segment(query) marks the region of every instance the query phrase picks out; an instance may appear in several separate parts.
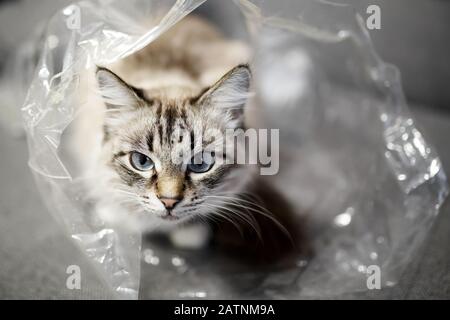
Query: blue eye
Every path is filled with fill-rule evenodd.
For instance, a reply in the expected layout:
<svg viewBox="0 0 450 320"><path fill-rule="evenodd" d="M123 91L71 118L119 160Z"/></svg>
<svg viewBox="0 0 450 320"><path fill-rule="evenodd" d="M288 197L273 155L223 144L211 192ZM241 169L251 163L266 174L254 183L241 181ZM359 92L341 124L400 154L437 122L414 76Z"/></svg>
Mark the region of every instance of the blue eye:
<svg viewBox="0 0 450 320"><path fill-rule="evenodd" d="M150 170L154 167L154 163L150 158L143 154L138 152L132 152L130 155L130 162L133 167L134 168L139 171L146 171Z"/></svg>
<svg viewBox="0 0 450 320"><path fill-rule="evenodd" d="M214 153L210 153L205 152L197 154L193 157L187 167L188 170L194 173L203 173L209 171L213 166L215 162L214 155Z"/></svg>

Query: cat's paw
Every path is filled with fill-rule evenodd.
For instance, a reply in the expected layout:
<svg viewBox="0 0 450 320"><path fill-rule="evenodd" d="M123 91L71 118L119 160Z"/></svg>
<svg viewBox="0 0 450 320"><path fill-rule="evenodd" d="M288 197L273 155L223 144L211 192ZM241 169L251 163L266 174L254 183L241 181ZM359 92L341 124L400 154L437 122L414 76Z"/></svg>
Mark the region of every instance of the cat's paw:
<svg viewBox="0 0 450 320"><path fill-rule="evenodd" d="M170 240L173 245L178 248L183 249L197 250L200 249L205 248L208 244L211 237L211 230L207 225L203 224L192 224L194 225L185 226L171 231L169 235Z"/></svg>

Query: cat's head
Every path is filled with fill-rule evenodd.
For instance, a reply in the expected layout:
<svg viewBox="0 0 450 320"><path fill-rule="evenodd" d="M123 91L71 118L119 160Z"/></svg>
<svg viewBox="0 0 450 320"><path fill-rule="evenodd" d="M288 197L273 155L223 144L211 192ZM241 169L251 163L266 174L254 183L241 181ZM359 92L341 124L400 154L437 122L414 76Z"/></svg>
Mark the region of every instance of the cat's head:
<svg viewBox="0 0 450 320"><path fill-rule="evenodd" d="M248 166L227 163L226 158L235 152L236 145L224 132L242 128L243 124L244 109L249 93L251 74L248 65L239 65L227 73L216 83L195 96L185 95L170 98L157 92L145 91L133 87L109 70L104 68L98 68L96 74L98 85L106 107L104 126L103 157L106 165L111 172L106 183L108 190L114 196L109 201L116 201L128 207L131 215L135 214L141 219L158 217L166 223L185 221L198 216L206 217L212 214L227 215L224 203L232 201L242 189L250 175L251 170Z"/></svg>

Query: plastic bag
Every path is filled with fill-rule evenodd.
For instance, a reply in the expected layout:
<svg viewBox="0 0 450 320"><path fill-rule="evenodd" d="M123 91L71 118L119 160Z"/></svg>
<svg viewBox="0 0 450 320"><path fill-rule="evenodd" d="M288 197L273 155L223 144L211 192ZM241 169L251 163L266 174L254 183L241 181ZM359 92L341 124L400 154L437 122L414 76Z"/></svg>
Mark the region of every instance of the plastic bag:
<svg viewBox="0 0 450 320"><path fill-rule="evenodd" d="M29 164L36 175L41 193L55 215L66 227L70 235L90 258L94 261L106 283L120 298L136 299L138 295L139 280L140 247L141 237L126 231L108 228L89 214L90 206L85 199L82 179L73 176L60 156L61 150L65 146L60 146L62 134L73 119L77 108L75 95L80 73L95 64L107 64L138 50L149 43L204 1L121 1L83 1L65 8L50 19L45 32L41 56L22 111L28 137L30 152ZM152 21L154 24L144 29L137 21Z"/></svg>
<svg viewBox="0 0 450 320"><path fill-rule="evenodd" d="M40 58L22 110L30 151L30 164L44 198L55 215L66 227L69 234L96 265L100 275L119 298L137 298L141 281L141 298L284 298L323 297L356 290L367 290L367 278L374 265L381 270L383 285L393 285L424 239L447 193L446 178L437 155L418 130L406 106L397 69L380 61L374 51L361 19L345 6L319 1L235 1L244 14L250 32L254 54L255 88L266 128L281 128L281 171L272 181L307 219L308 238L315 251L310 261L300 257L294 265L272 270L248 270L210 252L186 252L148 242L141 254L141 235L107 227L92 214L93 206L87 199L82 180L76 176L64 154L64 132L74 118L77 108L75 96L82 71L95 65L111 63L143 48L205 1L121 1L80 1L64 9L49 20L39 52ZM144 27L141 22L151 20L154 24ZM144 277L140 278L142 253Z"/></svg>

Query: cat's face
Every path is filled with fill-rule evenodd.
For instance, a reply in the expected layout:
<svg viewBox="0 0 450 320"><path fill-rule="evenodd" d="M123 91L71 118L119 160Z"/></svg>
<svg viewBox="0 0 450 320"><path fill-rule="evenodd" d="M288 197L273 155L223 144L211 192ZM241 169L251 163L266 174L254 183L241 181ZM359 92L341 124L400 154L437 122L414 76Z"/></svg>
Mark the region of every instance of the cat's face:
<svg viewBox="0 0 450 320"><path fill-rule="evenodd" d="M144 92L130 86L109 70L101 68L97 69L97 79L101 93L107 107L104 126L104 135L103 156L106 165L111 172L106 183L108 190L113 196L111 200L119 203L141 219L157 217L166 222L181 222L197 216L206 216L212 212L220 213L224 211L223 204L236 196L246 181L250 171L246 166L225 163L227 155L235 152L236 145L224 134L226 129L236 129L242 127L243 109L247 99L250 81L250 73L247 66L238 66L232 70L213 86L197 96L181 96L176 99L169 99L155 92Z"/></svg>

